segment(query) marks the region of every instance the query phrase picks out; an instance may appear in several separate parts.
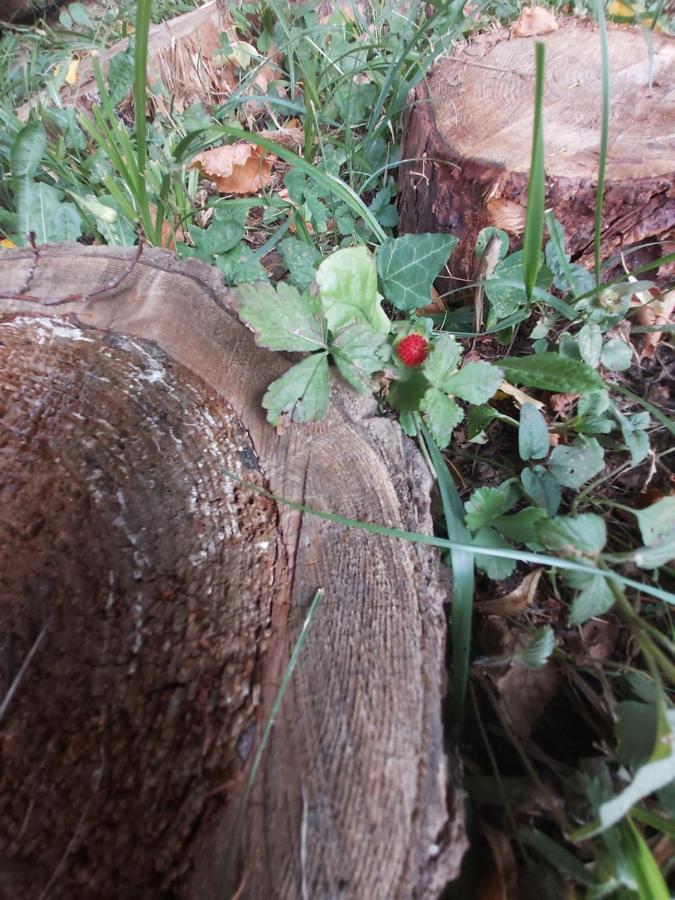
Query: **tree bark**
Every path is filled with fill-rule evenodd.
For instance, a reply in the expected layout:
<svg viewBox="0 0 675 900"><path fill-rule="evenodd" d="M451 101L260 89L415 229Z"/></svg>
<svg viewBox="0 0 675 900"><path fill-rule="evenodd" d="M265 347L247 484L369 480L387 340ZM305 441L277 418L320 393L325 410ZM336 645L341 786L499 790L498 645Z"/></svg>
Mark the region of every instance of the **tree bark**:
<svg viewBox="0 0 675 900"><path fill-rule="evenodd" d="M592 266L601 112L601 78L600 39L594 23L568 18L552 33L536 37L512 37L508 31L488 32L457 48L449 59L440 62L409 98L405 123L399 186L400 232L449 232L459 237L444 286L454 286L477 277L475 245L479 230L493 225L509 232L512 250L521 246L525 222L534 108L534 41L541 40L546 44L546 76L544 98L544 135L547 184L546 203L564 227L571 259ZM609 26L611 109L602 234L602 260L636 245L668 239L675 225L674 157L672 139L671 90L675 49L671 38L653 33L653 62L651 73L649 50L642 31ZM648 259L661 256L661 248L653 245L646 253Z"/></svg>
<svg viewBox="0 0 675 900"><path fill-rule="evenodd" d="M26 301L0 300L0 655L5 688L16 688L0 723L2 762L0 801L0 898L270 898L432 898L457 873L465 845L457 766L444 755L441 716L445 631L437 551L338 525L291 508L260 491L354 518L430 533L430 477L417 450L393 422L375 416L375 403L338 386L324 422L275 432L265 421L259 402L268 383L288 367L283 357L259 349L238 320L217 272L195 261L177 262L165 251L145 251L134 266L131 251L64 245L0 255L1 290L55 300L82 291L84 298L53 307ZM246 805L242 801L256 749L311 600L319 587L324 591ZM93 291L114 283L129 270L117 287L94 296Z"/></svg>

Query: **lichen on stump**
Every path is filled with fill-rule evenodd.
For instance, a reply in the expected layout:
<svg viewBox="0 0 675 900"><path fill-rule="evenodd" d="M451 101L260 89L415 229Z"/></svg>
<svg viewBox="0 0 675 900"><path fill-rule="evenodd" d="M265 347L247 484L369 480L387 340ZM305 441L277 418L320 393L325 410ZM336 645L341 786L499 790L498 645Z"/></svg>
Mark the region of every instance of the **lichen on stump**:
<svg viewBox="0 0 675 900"><path fill-rule="evenodd" d="M546 204L564 226L568 249L575 261L592 266L600 132L601 100L600 40L596 26L586 20L562 19L557 30L537 38L511 36L508 31L488 32L454 49L411 94L406 113L399 186L400 226L402 232L449 232L459 237L450 265L453 286L476 277L475 239L482 228L493 225L509 232L512 250L521 245L525 221L534 106L534 42L541 39L546 44L546 78L544 96L544 134L547 183ZM642 243L667 240L675 226L675 155L672 142L672 90L675 48L671 38L653 34L653 63L642 31L609 26L611 109L602 236L602 259ZM652 245L640 259L659 257L663 249Z"/></svg>

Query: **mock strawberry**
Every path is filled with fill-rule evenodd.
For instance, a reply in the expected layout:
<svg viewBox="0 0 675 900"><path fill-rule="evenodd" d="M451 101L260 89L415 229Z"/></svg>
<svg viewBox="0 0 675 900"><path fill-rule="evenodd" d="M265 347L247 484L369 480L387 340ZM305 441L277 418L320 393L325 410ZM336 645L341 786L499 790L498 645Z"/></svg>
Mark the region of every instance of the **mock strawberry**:
<svg viewBox="0 0 675 900"><path fill-rule="evenodd" d="M409 367L417 367L427 358L429 350L429 343L421 334L412 333L401 340L395 349L398 356L404 364Z"/></svg>

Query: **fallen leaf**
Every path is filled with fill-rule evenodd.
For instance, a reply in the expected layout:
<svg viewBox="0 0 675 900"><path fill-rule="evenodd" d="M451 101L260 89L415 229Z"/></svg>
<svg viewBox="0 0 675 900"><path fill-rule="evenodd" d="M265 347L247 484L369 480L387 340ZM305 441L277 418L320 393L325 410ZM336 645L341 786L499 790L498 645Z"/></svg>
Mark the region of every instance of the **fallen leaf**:
<svg viewBox="0 0 675 900"><path fill-rule="evenodd" d="M492 615L505 616L517 615L531 605L535 597L538 584L544 569L540 568L529 573L517 587L506 596L477 603L477 609L480 613Z"/></svg>
<svg viewBox="0 0 675 900"><path fill-rule="evenodd" d="M266 61L257 71L253 77L253 81L246 90L247 94L251 95L253 99L247 101L244 105L244 110L247 115L254 115L264 109L267 102L255 99L255 93L267 94L270 82L283 79L284 74L279 64L283 58L283 54L275 45L271 45L268 51ZM280 87L276 92L279 97L285 96L285 90Z"/></svg>
<svg viewBox="0 0 675 900"><path fill-rule="evenodd" d="M495 396L498 398L500 394L511 397L520 408L527 402L533 405L540 411L544 409L544 403L533 398L525 392L505 381L501 385L499 390Z"/></svg>
<svg viewBox="0 0 675 900"><path fill-rule="evenodd" d="M10 240L11 239L4 239L0 240L0 247L7 249L17 249L17 245Z"/></svg>
<svg viewBox="0 0 675 900"><path fill-rule="evenodd" d="M568 412L576 402L579 397L579 394L569 393L561 393L559 394L553 394L549 399L549 406L556 414L560 414Z"/></svg>
<svg viewBox="0 0 675 900"><path fill-rule="evenodd" d="M512 27L511 32L512 36L517 37L529 37L548 33L558 29L558 25L554 16L551 11L545 8L535 6L530 8L524 8L519 17Z"/></svg>
<svg viewBox="0 0 675 900"><path fill-rule="evenodd" d="M619 631L618 627L614 622L597 619L591 619L584 624L581 629L581 637L582 643L589 657L594 660L601 662L610 658L614 650Z"/></svg>
<svg viewBox="0 0 675 900"><path fill-rule="evenodd" d="M269 154L263 149L242 141L231 145L227 145L205 151L196 155L188 168L201 170L206 177L213 181L218 192L246 195L255 194L269 183L271 175L274 156Z"/></svg>
<svg viewBox="0 0 675 900"><path fill-rule="evenodd" d="M503 832L492 827L485 822L481 822L478 827L490 850L491 863L486 866L481 878L477 894L479 900L506 900L514 895L517 877L517 867L510 841Z"/></svg>
<svg viewBox="0 0 675 900"><path fill-rule="evenodd" d="M670 324L675 306L675 289L671 289L655 298L651 297L650 301L640 306L637 313L637 319L641 325L653 327ZM645 333L641 359L652 359L663 335L661 331Z"/></svg>
<svg viewBox="0 0 675 900"><path fill-rule="evenodd" d="M287 126L281 127L274 131L266 130L260 132L261 136L278 143L291 149L296 151L304 147L304 128L297 126Z"/></svg>
<svg viewBox="0 0 675 900"><path fill-rule="evenodd" d="M526 215L526 208L519 203L503 198L499 198L493 197L488 200L486 205L490 224L494 227L503 230L512 235L517 236L521 235L525 229Z"/></svg>
<svg viewBox="0 0 675 900"><path fill-rule="evenodd" d="M79 58L73 58L68 65L67 74L66 72L65 81L69 86L73 86L77 81L77 75L80 62Z"/></svg>

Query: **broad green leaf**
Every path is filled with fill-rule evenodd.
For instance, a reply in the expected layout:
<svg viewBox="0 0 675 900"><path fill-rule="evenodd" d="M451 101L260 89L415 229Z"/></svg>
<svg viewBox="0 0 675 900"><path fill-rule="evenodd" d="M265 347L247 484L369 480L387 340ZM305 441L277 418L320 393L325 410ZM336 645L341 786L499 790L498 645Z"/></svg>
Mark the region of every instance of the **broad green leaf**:
<svg viewBox="0 0 675 900"><path fill-rule="evenodd" d="M217 257L237 246L244 236L245 230L238 222L230 220L216 220L205 229L190 225L188 229L194 245L194 251L193 255L212 265L214 264Z"/></svg>
<svg viewBox="0 0 675 900"><path fill-rule="evenodd" d="M637 521L645 545L652 546L661 541L664 536L668 536L675 532L675 497L667 496L643 509L637 509L633 511Z"/></svg>
<svg viewBox="0 0 675 900"><path fill-rule="evenodd" d="M313 351L327 347L321 305L318 299L307 293L302 294L295 288L280 282L276 291L271 285L263 283L253 285L243 284L234 290L241 302L238 316L255 330L257 344L272 350L297 351Z"/></svg>
<svg viewBox="0 0 675 900"><path fill-rule="evenodd" d="M523 260L526 294L529 301L534 289L542 258L541 249L543 237L546 187L545 181L542 112L544 85L544 67L545 45L540 41L535 41L535 64L536 68L533 133L530 171L529 175L525 233L523 240Z"/></svg>
<svg viewBox="0 0 675 900"><path fill-rule="evenodd" d="M508 256L497 265L492 277L485 281L484 290L491 304L490 323L506 318L523 306L527 305L528 301L524 280L523 251L518 251ZM542 265L540 258L536 286L546 291L552 281L552 275L548 268Z"/></svg>
<svg viewBox="0 0 675 900"><path fill-rule="evenodd" d="M598 374L585 363L565 358L554 352L546 352L522 358L507 358L499 360L499 366L503 369L506 380L510 382L560 393L581 393L605 388L605 384Z"/></svg>
<svg viewBox="0 0 675 900"><path fill-rule="evenodd" d="M466 517L466 524L473 531L490 524L511 509L522 496L516 479L510 479L495 487L484 487L476 489L472 494L470 500L465 503Z"/></svg>
<svg viewBox="0 0 675 900"><path fill-rule="evenodd" d="M591 618L603 615L612 607L615 601L606 579L600 575L586 575L582 573L573 573L579 577L574 580L577 587L584 585L572 604L569 619L571 625L580 625Z"/></svg>
<svg viewBox="0 0 675 900"><path fill-rule="evenodd" d="M477 259L481 259L487 248L493 236L498 236L500 243L499 259L501 260L507 255L509 247L509 239L508 235L505 231L496 228L492 226L488 226L480 231L477 237L475 251Z"/></svg>
<svg viewBox="0 0 675 900"><path fill-rule="evenodd" d="M629 345L618 337L611 337L602 348L601 355L601 363L607 368L613 371L624 371L630 368L633 354Z"/></svg>
<svg viewBox="0 0 675 900"><path fill-rule="evenodd" d="M546 468L540 465L536 465L530 469L524 469L521 473L521 483L526 494L533 502L550 516L554 516L558 511L561 500L561 491L559 482Z"/></svg>
<svg viewBox="0 0 675 900"><path fill-rule="evenodd" d="M594 323L586 323L580 330L578 336L578 346L581 357L588 365L595 369L599 365L602 347L602 333L600 327Z"/></svg>
<svg viewBox="0 0 675 900"><path fill-rule="evenodd" d="M574 555L580 553L595 556L603 550L607 540L607 533L605 520L596 514L586 513L576 516L560 516L542 523L541 530L541 538L547 547ZM585 573L579 573L580 577L586 578Z"/></svg>
<svg viewBox="0 0 675 900"><path fill-rule="evenodd" d="M446 234L408 234L398 238L385 240L379 249L377 256L377 269L385 298L397 308L404 311L410 311L429 304L432 284L455 247L457 238Z"/></svg>
<svg viewBox="0 0 675 900"><path fill-rule="evenodd" d="M479 361L464 365L460 371L447 377L444 382L444 388L449 393L473 404L484 404L496 393L504 378L502 370L485 361Z"/></svg>
<svg viewBox="0 0 675 900"><path fill-rule="evenodd" d="M278 244L285 265L288 270L288 282L304 291L315 279L317 267L322 259L321 253L312 245L293 237L287 237Z"/></svg>
<svg viewBox="0 0 675 900"><path fill-rule="evenodd" d="M421 370L417 369L412 371L409 377L394 381L391 385L387 399L391 406L400 412L414 412L419 410L424 396L429 387L429 383Z"/></svg>
<svg viewBox="0 0 675 900"><path fill-rule="evenodd" d="M448 377L456 371L463 351L461 347L454 337L446 333L442 333L434 340L431 352L423 364L422 369L430 384L440 390L447 390L446 386Z"/></svg>
<svg viewBox="0 0 675 900"><path fill-rule="evenodd" d="M533 403L525 403L521 409L518 433L520 458L525 461L532 459L540 459L545 457L549 450L549 438L547 425L544 417Z"/></svg>
<svg viewBox="0 0 675 900"><path fill-rule="evenodd" d="M267 410L269 423L277 425L285 413L294 423L321 419L325 414L328 403L330 387L330 373L327 352L313 354L292 367L282 376L269 386L263 398L262 405Z"/></svg>
<svg viewBox="0 0 675 900"><path fill-rule="evenodd" d="M25 240L30 232L34 231L37 244L52 242L75 241L81 236L84 223L80 212L73 203L62 202L62 193L48 184L23 181L17 193L17 208L19 235L20 239Z"/></svg>
<svg viewBox="0 0 675 900"><path fill-rule="evenodd" d="M548 463L549 469L561 485L574 489L579 488L604 468L604 450L595 439L588 439L589 446L556 446L550 456Z"/></svg>
<svg viewBox="0 0 675 900"><path fill-rule="evenodd" d="M615 726L615 735L618 742L616 754L618 759L622 764L632 768L636 768L648 759L653 749L657 731L658 719L658 711L655 703L647 703L631 700L616 703L615 712L617 719Z"/></svg>
<svg viewBox="0 0 675 900"><path fill-rule="evenodd" d="M437 388L430 387L423 396L420 408L425 415L425 420L432 436L437 445L441 449L445 448L449 442L455 427L462 420L464 413L455 401Z"/></svg>
<svg viewBox="0 0 675 900"><path fill-rule="evenodd" d="M581 416L592 418L597 418L601 416L608 410L610 403L609 392L605 389L590 392L583 395L579 398L577 409L577 413Z"/></svg>
<svg viewBox="0 0 675 900"><path fill-rule="evenodd" d="M47 146L47 135L44 127L41 122L35 121L24 126L19 132L13 142L10 155L11 174L14 179L30 178L36 174L46 150Z"/></svg>
<svg viewBox="0 0 675 900"><path fill-rule="evenodd" d="M515 542L525 544L540 544L540 537L539 533L542 521L548 518L545 511L538 507L528 507L514 514L497 518L492 523L494 528L507 538Z"/></svg>
<svg viewBox="0 0 675 900"><path fill-rule="evenodd" d="M497 581L503 580L511 575L515 568L516 564L514 560L490 556L477 553L475 557L476 567L482 571L490 578ZM473 546L494 549L510 549L511 545L493 529L488 526L484 526L477 531L472 540Z"/></svg>
<svg viewBox="0 0 675 900"><path fill-rule="evenodd" d="M548 660L552 654L555 648L555 637L552 627L548 625L541 628L536 631L532 642L526 650L522 651L519 655L520 661L530 669L534 669L541 668Z"/></svg>
<svg viewBox="0 0 675 900"><path fill-rule="evenodd" d="M360 392L367 395L372 392L372 373L382 370L386 363L386 353L388 346L382 333L374 330L368 325L363 324L349 327L340 331L330 351L336 366L345 379Z"/></svg>
<svg viewBox="0 0 675 900"><path fill-rule="evenodd" d="M600 828L595 831L607 829L626 815L634 805L646 797L671 783L675 778L675 709L668 709L659 714L657 736L653 751L648 761L639 768L632 783L615 797L602 804L599 809Z"/></svg>
<svg viewBox="0 0 675 900"><path fill-rule="evenodd" d="M380 305L380 298L377 292L377 272L374 258L364 246L338 250L325 259L317 269L316 278L319 288L325 316L331 330L334 334L341 328L349 325L365 323L370 325L379 332L388 333L390 325L389 319Z"/></svg>

